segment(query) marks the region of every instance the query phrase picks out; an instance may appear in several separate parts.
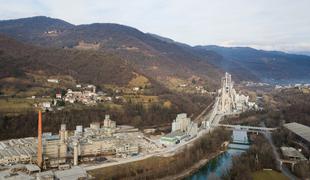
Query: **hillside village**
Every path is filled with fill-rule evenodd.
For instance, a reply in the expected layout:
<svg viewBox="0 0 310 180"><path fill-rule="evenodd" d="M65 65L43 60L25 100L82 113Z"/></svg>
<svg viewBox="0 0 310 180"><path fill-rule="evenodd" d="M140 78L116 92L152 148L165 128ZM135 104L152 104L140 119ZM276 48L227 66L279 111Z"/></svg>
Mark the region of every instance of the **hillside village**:
<svg viewBox="0 0 310 180"><path fill-rule="evenodd" d="M143 95L148 91L146 85L141 85L141 83L133 82L138 80L133 80L128 88L115 88L112 93L105 92L97 89L95 85L91 84L76 84L75 87L64 89L66 90L58 90L54 96L46 96L47 98L50 97L50 101L43 101L39 103L35 103L34 106L36 108L40 108L43 110L53 111L56 110L63 110L66 104L68 105L81 104L87 106L95 106L101 103L124 103L129 100L132 101L132 97L140 102L145 103L142 97L139 101L139 96L147 98L148 96ZM175 84L178 89L177 91L183 91L189 93L201 94L202 95L206 94L211 96L215 94L215 92L208 92L203 86L196 83L192 83ZM48 83L57 85L62 81L58 79L47 79ZM150 95L148 101L154 101L155 99ZM35 99L40 97L33 96L29 99ZM148 82L144 80L143 83L148 83ZM136 79L141 78L140 76Z"/></svg>

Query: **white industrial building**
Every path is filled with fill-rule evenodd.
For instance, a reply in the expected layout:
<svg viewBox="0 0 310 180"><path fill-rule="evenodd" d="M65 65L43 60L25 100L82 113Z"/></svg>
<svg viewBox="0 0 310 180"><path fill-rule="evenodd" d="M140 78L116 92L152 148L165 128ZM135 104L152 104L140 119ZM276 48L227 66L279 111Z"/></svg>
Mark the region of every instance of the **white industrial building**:
<svg viewBox="0 0 310 180"><path fill-rule="evenodd" d="M157 149L154 145L148 145L149 142L142 138L136 138L144 135L138 135L138 129L129 126L119 127L116 126L116 122L111 120L109 115L106 115L102 123L96 122L91 123L90 126L84 129L81 125L76 126L76 129L70 137L65 124L62 124L59 131L59 134L54 135L51 133L42 133L42 156L44 160L43 167L47 168L52 167L59 167L60 165L68 163L68 157L74 157L74 164L78 164L78 161L81 160L85 157L89 158L90 157L110 155L115 155L123 157L134 155L139 153L140 149L139 143L143 143L144 149L147 146ZM37 138L25 138L21 139L15 139L4 141L0 141L0 164L6 165L16 163L35 163L37 158L37 148L38 142Z"/></svg>
<svg viewBox="0 0 310 180"><path fill-rule="evenodd" d="M0 164L24 163L27 163L35 160L36 158L36 154L37 150L36 148L37 140L34 138L24 138L22 139L13 139L5 141L1 141L0 144Z"/></svg>
<svg viewBox="0 0 310 180"><path fill-rule="evenodd" d="M172 132L178 130L183 131L181 132L185 132L187 131L190 124L190 118L188 118L186 113L180 113L182 114L178 114L176 118L172 123Z"/></svg>
<svg viewBox="0 0 310 180"><path fill-rule="evenodd" d="M169 133L161 137L160 142L163 144L168 145L172 145L177 143L184 139L192 138L198 135L198 124L194 122L193 123L189 117L188 118L186 113L180 113L182 114L178 114L175 120L173 120L172 125L172 129L171 133Z"/></svg>
<svg viewBox="0 0 310 180"><path fill-rule="evenodd" d="M222 77L221 84L221 89L219 89L219 95L220 93L219 99L219 103L218 108L219 112L223 113L242 112L243 112L249 109L257 109L257 105L253 102L249 102L249 96L246 96L242 94L238 94L234 88L233 86L234 84L233 82L230 74L226 72L224 77Z"/></svg>

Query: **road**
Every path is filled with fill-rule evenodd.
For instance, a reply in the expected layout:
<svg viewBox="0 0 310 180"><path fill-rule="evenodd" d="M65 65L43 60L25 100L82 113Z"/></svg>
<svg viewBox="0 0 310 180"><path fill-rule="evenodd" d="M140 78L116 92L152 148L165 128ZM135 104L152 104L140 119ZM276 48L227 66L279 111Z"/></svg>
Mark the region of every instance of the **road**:
<svg viewBox="0 0 310 180"><path fill-rule="evenodd" d="M133 162L143 160L151 157L158 156L165 157L172 156L176 153L183 149L187 145L194 142L195 141L200 137L206 134L211 131L215 128L220 125L219 123L224 116L227 115L232 115L230 114L221 114L218 112L218 108L219 98L217 97L214 104L213 103L213 108L208 114L203 117L202 117L209 108L208 106L201 114L199 118L200 119L207 121L209 125L206 129L201 129L198 134L197 137L193 138L188 141L183 141L179 144L175 146L168 147L166 148L162 151L150 154L133 157L116 162L105 163L103 164L98 165L82 166L84 167L86 171L117 165ZM267 130L271 129L264 127L260 129L266 130L267 131L263 131L263 133L266 138L269 142L271 144L274 156L276 157L278 170L279 169L280 169L282 173L288 177L294 180L299 178L296 177L284 166L281 167L280 162L280 158L275 146L273 143L270 132Z"/></svg>
<svg viewBox="0 0 310 180"><path fill-rule="evenodd" d="M167 157L172 156L176 153L183 149L187 145L195 141L200 137L201 137L209 132L211 130L206 129L201 131L196 135L198 136L187 141L183 141L175 146L168 147L166 148L162 151L145 155L140 156L132 157L128 159L124 159L120 161L116 162L112 162L96 165L80 165L87 171L102 168L110 166L118 165L128 163L143 160L152 157L156 156Z"/></svg>
<svg viewBox="0 0 310 180"><path fill-rule="evenodd" d="M243 130L252 131L250 130L257 131L273 131L277 129L278 128L272 128L262 127L248 126L238 125L222 124L218 124L215 126L220 127L222 127L234 129L238 129L239 128Z"/></svg>
<svg viewBox="0 0 310 180"><path fill-rule="evenodd" d="M214 129L211 125L210 127L206 129L202 129L198 134L197 136L187 141L182 141L181 143L174 146L168 147L166 148L162 151L145 155L138 156L129 158L130 159L124 159L120 161L116 162L102 163L104 164L94 165L80 165L87 171L88 171L106 167L111 166L117 165L144 160L151 157L157 156L166 157L173 156L173 155L181 150L189 144L192 143L201 137L208 133ZM216 98L215 102L213 105L213 109L205 116L204 120L208 121L213 125L214 124L218 124L221 119L224 116L220 114L217 114L217 110L218 98ZM210 108L208 107L203 111L205 111Z"/></svg>
<svg viewBox="0 0 310 180"><path fill-rule="evenodd" d="M272 134L268 131L264 132L263 134L268 141L272 148L273 153L276 159L277 168L281 170L282 174L283 174L289 178L289 179L293 180L297 180L298 178L291 173L289 169L288 170L285 166L281 166L280 161L280 157L277 151L272 139L271 135ZM264 126L266 125L262 123L263 127Z"/></svg>
<svg viewBox="0 0 310 180"><path fill-rule="evenodd" d="M280 163L280 157L273 142L270 132L266 132L264 133L263 133L266 138L272 147L273 153L276 159L277 167L277 168L281 170L282 173L290 179L293 180L297 180L298 178L291 173L289 169L288 170L285 166L281 166Z"/></svg>

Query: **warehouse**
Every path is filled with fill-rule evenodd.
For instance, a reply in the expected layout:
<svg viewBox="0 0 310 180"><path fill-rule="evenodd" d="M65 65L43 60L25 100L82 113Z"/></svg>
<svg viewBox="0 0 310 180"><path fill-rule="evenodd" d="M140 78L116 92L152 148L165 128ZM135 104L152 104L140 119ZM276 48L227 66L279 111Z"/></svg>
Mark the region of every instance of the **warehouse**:
<svg viewBox="0 0 310 180"><path fill-rule="evenodd" d="M283 125L284 127L297 136L297 138L300 142L304 144L310 149L310 127L306 126L305 125L294 122L290 123L288 123Z"/></svg>
<svg viewBox="0 0 310 180"><path fill-rule="evenodd" d="M177 130L175 131L174 131L161 137L160 140L161 143L167 145L171 145L176 144L182 140L186 137L186 133L181 131L182 130Z"/></svg>

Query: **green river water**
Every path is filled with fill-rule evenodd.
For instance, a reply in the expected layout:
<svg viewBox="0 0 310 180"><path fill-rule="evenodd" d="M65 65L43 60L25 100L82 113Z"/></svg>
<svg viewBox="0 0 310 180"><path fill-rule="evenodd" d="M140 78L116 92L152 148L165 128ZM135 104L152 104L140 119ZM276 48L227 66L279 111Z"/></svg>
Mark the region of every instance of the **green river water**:
<svg viewBox="0 0 310 180"><path fill-rule="evenodd" d="M246 151L249 147L249 145L237 144L230 144L228 150L224 153L211 160L204 166L192 175L184 179L187 180L200 180L215 179L219 179L228 171L232 164L232 160L233 156L237 156Z"/></svg>

